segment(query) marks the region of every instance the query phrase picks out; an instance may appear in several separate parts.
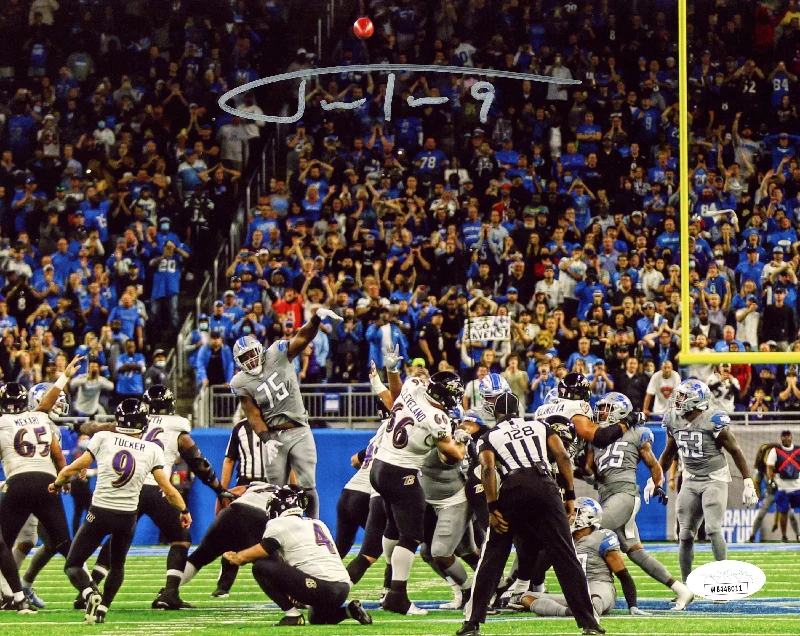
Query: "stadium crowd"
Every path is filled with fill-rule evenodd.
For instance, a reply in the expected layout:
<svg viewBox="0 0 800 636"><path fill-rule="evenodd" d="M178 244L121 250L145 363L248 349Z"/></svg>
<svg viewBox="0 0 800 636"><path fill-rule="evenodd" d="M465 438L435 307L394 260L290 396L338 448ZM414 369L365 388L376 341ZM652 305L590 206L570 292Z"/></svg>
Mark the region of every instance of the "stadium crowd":
<svg viewBox="0 0 800 636"><path fill-rule="evenodd" d="M326 57L332 65L390 62L504 69L582 82L578 85L497 79L474 75L401 73L395 77L391 122L384 117L388 72L350 72L309 81L304 117L279 142L286 150L286 173L276 175L254 209L241 250L227 271L231 287L200 316L186 343L199 385L228 384L234 371L230 348L237 337L251 333L267 342L291 336L317 306L328 305L346 318L342 326L327 325L296 365L303 383L365 381L368 358L380 362L386 346L399 345L407 363L421 373L452 367L468 379L501 370L529 409L537 407L562 374L576 369L590 375L595 396L621 389L649 414L660 414L680 376L705 379L725 408L758 412L800 407L796 368L771 365L680 365L677 106L676 2L601 3L446 1L430 3L406 1L367 4L377 32L368 41L346 35ZM166 11L151 11L149 2L70 3L11 0L0 17L0 30L9 46L5 57L0 198L5 283L0 311L5 334L0 363L5 378L48 378L81 346L94 351L101 377L112 377L116 397L141 393L147 362L156 363L156 347L172 344L179 325L179 297L214 251L196 248L228 233L238 178L259 153L264 127L220 112L215 102L225 90L287 67L277 55L284 32L280 2L173 2ZM798 3L727 2L697 5L690 19L691 234L692 348L700 352L798 349L797 212L800 208L799 132L795 101L800 64ZM508 315L509 340L468 340L467 319ZM497 90L485 124L469 89L488 78ZM280 100L253 91L236 104L247 113L280 108ZM357 110L322 110L321 102L365 99ZM301 47L287 70L312 68L315 57ZM408 106L407 97L448 97L443 105Z"/></svg>
<svg viewBox="0 0 800 636"><path fill-rule="evenodd" d="M258 74L286 65L280 56L264 54L282 42L282 15L273 2L248 7L246 24L237 4L217 1L160 3L145 0L94 2L8 0L0 10L0 34L5 48L0 64L0 221L2 225L0 323L4 332L0 360L3 381L19 381L29 388L42 380L52 381L76 352L89 356L72 388L80 413L91 414L164 379L165 352L174 346L180 322L180 300L210 266L214 242L228 233L238 182L251 157L260 156L261 128L219 114L218 96Z"/></svg>

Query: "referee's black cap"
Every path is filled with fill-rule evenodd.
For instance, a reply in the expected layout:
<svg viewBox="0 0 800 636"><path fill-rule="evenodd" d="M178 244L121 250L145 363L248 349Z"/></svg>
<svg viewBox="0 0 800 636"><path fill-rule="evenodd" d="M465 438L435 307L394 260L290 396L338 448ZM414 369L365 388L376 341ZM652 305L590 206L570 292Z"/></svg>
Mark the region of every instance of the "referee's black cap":
<svg viewBox="0 0 800 636"><path fill-rule="evenodd" d="M519 414L519 400L512 392L506 392L497 397L494 404L494 412L498 420L504 416L515 416Z"/></svg>

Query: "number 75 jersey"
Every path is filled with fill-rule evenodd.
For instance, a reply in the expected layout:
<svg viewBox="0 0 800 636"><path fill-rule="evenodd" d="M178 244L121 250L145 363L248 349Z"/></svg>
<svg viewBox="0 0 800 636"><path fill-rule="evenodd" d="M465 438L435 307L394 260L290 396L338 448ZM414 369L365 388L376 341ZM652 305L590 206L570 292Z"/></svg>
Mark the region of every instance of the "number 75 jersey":
<svg viewBox="0 0 800 636"><path fill-rule="evenodd" d="M57 472L51 458L50 453L52 442L59 439L53 431L54 427L47 413L30 411L19 414L7 414L0 416L0 456L5 474L7 479L19 473L32 472L42 472L56 476Z"/></svg>
<svg viewBox="0 0 800 636"><path fill-rule="evenodd" d="M299 384L293 363L288 358L287 353L289 341L279 340L266 349L261 373L257 377L240 370L231 380L231 391L238 396L245 395L251 397L259 407L265 424L270 428L289 422L293 422L308 427L308 415L302 400Z"/></svg>
<svg viewBox="0 0 800 636"><path fill-rule="evenodd" d="M144 440L151 442L162 448L165 461L164 469L168 477L171 475L174 464L180 453L179 448L179 439L182 434L187 434L191 432L191 425L188 419L174 415L148 415L148 428L143 436ZM157 486L155 478L149 473L143 484Z"/></svg>
<svg viewBox="0 0 800 636"><path fill-rule="evenodd" d="M386 426L376 457L383 462L404 468L421 468L424 464L427 456L438 440L448 437L452 431L451 418L442 410L433 406L426 398L426 383L416 378L410 378L404 383L401 391L392 408L392 417Z"/></svg>

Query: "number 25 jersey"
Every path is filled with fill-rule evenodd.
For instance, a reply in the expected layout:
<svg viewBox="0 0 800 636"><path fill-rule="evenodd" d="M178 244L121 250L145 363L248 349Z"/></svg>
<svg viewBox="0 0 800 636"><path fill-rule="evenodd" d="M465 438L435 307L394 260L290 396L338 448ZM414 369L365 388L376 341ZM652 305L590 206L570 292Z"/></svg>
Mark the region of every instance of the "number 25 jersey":
<svg viewBox="0 0 800 636"><path fill-rule="evenodd" d="M289 341L280 339L266 349L262 370L258 377L240 371L233 377L230 384L232 392L238 396L245 395L251 397L259 407L264 421L269 429L291 421L308 427L308 415L302 400L299 384L293 363L287 357Z"/></svg>
<svg viewBox="0 0 800 636"><path fill-rule="evenodd" d="M404 468L421 468L424 464L427 456L438 440L448 437L451 433L452 425L449 416L442 410L434 406L427 400L425 383L417 378L410 378L404 383L401 391L392 408L392 418L385 429L376 458L389 464Z"/></svg>
<svg viewBox="0 0 800 636"><path fill-rule="evenodd" d="M56 476L57 472L51 458L50 451L52 442L59 439L53 432L54 427L47 413L35 411L30 411L19 414L7 414L0 416L0 456L5 474L7 479L17 474L28 472L42 472Z"/></svg>
<svg viewBox="0 0 800 636"><path fill-rule="evenodd" d="M142 487L147 476L157 468L164 468L165 464L164 452L157 444L116 432L102 431L92 437L87 448L96 461L98 470L96 486L93 494L92 505L101 508L123 512L136 512Z"/></svg>
<svg viewBox="0 0 800 636"><path fill-rule="evenodd" d="M182 434L187 434L191 432L191 425L187 418L174 415L148 415L148 426L142 438L161 447L164 453L164 471L170 476L179 453L178 440ZM148 474L143 485L149 485L158 486L152 474Z"/></svg>

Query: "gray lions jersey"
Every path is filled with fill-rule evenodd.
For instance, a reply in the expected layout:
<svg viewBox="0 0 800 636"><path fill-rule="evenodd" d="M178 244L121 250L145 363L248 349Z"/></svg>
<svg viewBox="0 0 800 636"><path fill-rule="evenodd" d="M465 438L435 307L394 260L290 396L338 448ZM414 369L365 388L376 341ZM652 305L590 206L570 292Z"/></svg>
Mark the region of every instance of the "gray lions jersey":
<svg viewBox="0 0 800 636"><path fill-rule="evenodd" d="M610 569L605 560L606 555L614 550L619 551L620 547L619 541L615 533L607 529L596 529L576 542L575 547L578 558L589 582L600 582L614 585L613 577Z"/></svg>
<svg viewBox="0 0 800 636"><path fill-rule="evenodd" d="M268 428L272 428L288 422L308 426L308 414L304 406L296 373L293 364L287 357L287 353L289 341L279 340L266 349L261 373L257 377L240 370L231 380L231 391L238 396L245 395L251 397L261 410L262 417Z"/></svg>
<svg viewBox="0 0 800 636"><path fill-rule="evenodd" d="M727 482L731 481L730 470L722 449L716 442L718 436L730 423L730 418L727 414L720 412L702 411L691 423L671 410L665 414L662 425L676 442L679 455L683 465L684 479L703 478Z"/></svg>
<svg viewBox="0 0 800 636"><path fill-rule="evenodd" d="M652 443L654 438L652 432L647 427L636 427L625 432L623 436L605 448L596 448L592 446L594 453L594 471L599 487L600 496L603 501L615 493L626 492L635 495L639 495L639 488L636 477L637 467L640 458L639 451L646 442Z"/></svg>
<svg viewBox="0 0 800 636"><path fill-rule="evenodd" d="M445 464L441 459L438 449L433 449L428 454L421 469L420 482L428 503L433 504L447 500L451 500L447 503L459 503L466 500L465 486L466 482L466 476L464 472L464 466L466 462L460 462L454 465Z"/></svg>

